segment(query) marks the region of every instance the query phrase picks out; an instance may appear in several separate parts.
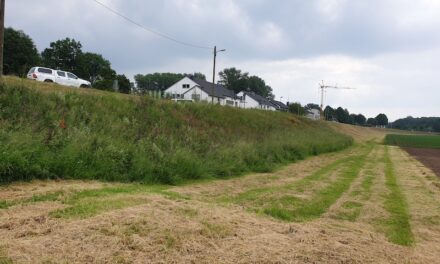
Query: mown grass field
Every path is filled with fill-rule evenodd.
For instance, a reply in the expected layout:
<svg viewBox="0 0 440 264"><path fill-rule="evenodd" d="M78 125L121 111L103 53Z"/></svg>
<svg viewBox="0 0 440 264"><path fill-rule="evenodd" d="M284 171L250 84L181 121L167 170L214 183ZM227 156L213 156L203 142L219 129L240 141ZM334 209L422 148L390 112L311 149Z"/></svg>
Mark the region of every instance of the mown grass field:
<svg viewBox="0 0 440 264"><path fill-rule="evenodd" d="M393 145L402 147L419 148L440 148L440 135L404 135L390 134L385 137L385 143L389 145Z"/></svg>
<svg viewBox="0 0 440 264"><path fill-rule="evenodd" d="M173 184L203 179L226 178L250 172L269 172L281 165L323 153L344 149L352 144L352 138L335 131L324 123L314 122L285 113L239 109L201 104L179 104L147 97L132 96L87 89L77 89L45 84L11 77L7 77L0 86L0 183L24 180L39 179L96 179L110 181Z"/></svg>
<svg viewBox="0 0 440 264"><path fill-rule="evenodd" d="M250 263L256 262L299 263L323 262L328 263L434 263L438 257L438 240L440 236L440 214L438 203L440 196L440 180L399 148L386 146L372 141L357 144L340 152L325 154L294 163L269 173L256 173L237 178L201 182L178 186L67 180L15 183L0 187L0 259L6 263L23 263L30 259L37 263L100 263L104 262L119 263L141 262L146 259L153 263L173 262Z"/></svg>

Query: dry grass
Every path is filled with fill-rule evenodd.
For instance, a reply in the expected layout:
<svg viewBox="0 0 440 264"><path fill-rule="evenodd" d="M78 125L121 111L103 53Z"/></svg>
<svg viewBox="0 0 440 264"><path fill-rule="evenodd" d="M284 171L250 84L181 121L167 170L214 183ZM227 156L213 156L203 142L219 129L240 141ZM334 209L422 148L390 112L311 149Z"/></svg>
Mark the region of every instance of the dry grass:
<svg viewBox="0 0 440 264"><path fill-rule="evenodd" d="M382 146L377 145L367 158L359 177L322 217L305 223L295 223L283 222L267 216L256 214L237 204L217 202L229 194L233 196L257 188L274 188L280 191L279 196L288 193L300 195L296 190L283 190L283 186L289 185L301 180L330 164L358 153L360 149L354 148L337 153L311 158L283 168L274 173L254 174L242 178L214 181L173 188L161 187L146 189L137 186L108 184L66 181L22 183L1 187L2 199L9 200L23 199L60 190L71 190L60 199L53 201L35 201L0 209L0 259L20 263L252 263L436 263L440 256L440 206L440 188L436 187L439 181L429 170L398 148L390 148L390 157L394 165L398 184L408 200L411 225L416 242L411 248L390 243L383 230L377 225L377 221L389 217L384 207L386 189ZM132 199L143 203L125 204L80 217L58 218L51 216L54 212L76 206ZM330 217L336 211L357 206L355 202L363 203L358 216L350 222ZM375 176L364 200L355 195L369 175ZM312 188L326 188L326 183ZM365 136L369 141L376 137ZM331 175L329 183L335 182ZM338 175L339 169L332 172ZM306 194L315 191L305 190Z"/></svg>

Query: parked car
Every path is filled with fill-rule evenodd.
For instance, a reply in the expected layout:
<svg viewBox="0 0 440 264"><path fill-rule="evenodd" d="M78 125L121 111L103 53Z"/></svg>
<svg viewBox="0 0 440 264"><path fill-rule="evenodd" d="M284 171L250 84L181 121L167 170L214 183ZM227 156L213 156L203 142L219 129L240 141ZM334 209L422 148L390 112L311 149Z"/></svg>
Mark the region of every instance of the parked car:
<svg viewBox="0 0 440 264"><path fill-rule="evenodd" d="M83 87L83 88L92 86L90 82L79 78L72 73L60 70L54 70L49 68L41 67L34 67L30 69L26 77L29 79L40 81L42 82L57 83L62 85L78 87Z"/></svg>

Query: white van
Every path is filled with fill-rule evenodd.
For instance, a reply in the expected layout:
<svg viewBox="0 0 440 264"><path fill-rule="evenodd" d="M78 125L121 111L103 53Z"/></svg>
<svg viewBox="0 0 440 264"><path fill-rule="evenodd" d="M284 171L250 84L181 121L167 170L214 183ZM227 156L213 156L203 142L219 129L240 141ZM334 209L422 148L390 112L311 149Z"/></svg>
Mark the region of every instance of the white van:
<svg viewBox="0 0 440 264"><path fill-rule="evenodd" d="M69 72L42 67L34 67L30 69L26 78L43 82L57 83L62 85L87 88L85 87L91 87L91 82L79 78L74 74Z"/></svg>

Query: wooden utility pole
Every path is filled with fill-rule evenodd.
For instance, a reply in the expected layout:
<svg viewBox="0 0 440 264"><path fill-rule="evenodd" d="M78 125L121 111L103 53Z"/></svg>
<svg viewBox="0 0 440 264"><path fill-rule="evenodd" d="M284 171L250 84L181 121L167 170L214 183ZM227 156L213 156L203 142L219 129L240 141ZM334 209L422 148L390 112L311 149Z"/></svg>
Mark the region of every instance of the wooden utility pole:
<svg viewBox="0 0 440 264"><path fill-rule="evenodd" d="M227 50L223 49L217 51L217 47L215 45L214 50L214 54L213 69L213 73L212 90L212 102L214 105L214 99L215 87L215 83L216 67L216 61L217 53L226 51Z"/></svg>
<svg viewBox="0 0 440 264"><path fill-rule="evenodd" d="M215 84L216 67L216 63L217 49L215 45L214 50L214 55L213 68L213 72L212 89L212 96L211 94L212 98L212 104L214 104L214 100Z"/></svg>
<svg viewBox="0 0 440 264"><path fill-rule="evenodd" d="M4 76L3 75L3 63L4 45L4 27L5 9L5 0L0 0L1 1L0 4L0 77Z"/></svg>

